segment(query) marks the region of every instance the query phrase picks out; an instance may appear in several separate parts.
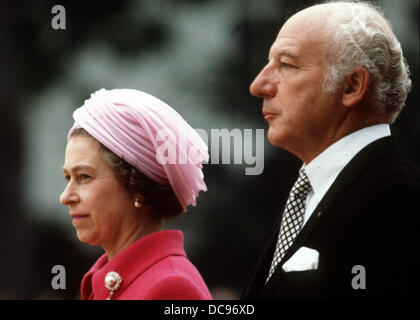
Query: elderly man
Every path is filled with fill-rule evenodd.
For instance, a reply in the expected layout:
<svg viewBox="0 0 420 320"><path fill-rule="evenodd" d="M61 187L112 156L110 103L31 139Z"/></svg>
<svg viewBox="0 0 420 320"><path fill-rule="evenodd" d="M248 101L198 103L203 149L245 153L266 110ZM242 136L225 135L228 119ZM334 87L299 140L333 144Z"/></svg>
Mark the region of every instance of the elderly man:
<svg viewBox="0 0 420 320"><path fill-rule="evenodd" d="M420 169L401 154L394 145L390 132L390 125L401 111L411 86L408 69L399 43L386 20L379 10L368 4L357 2L329 2L307 8L291 17L282 27L268 54L268 62L250 86L252 95L263 99L262 113L269 125L268 136L269 143L289 151L303 161L298 177L281 212L274 232L243 295L245 299L418 297L420 268L418 255L420 244L418 233L420 226Z"/></svg>

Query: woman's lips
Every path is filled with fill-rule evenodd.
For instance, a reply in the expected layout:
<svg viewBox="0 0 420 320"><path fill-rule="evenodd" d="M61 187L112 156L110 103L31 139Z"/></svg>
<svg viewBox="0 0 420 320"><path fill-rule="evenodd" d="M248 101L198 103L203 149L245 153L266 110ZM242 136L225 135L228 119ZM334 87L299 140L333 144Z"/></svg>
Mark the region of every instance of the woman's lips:
<svg viewBox="0 0 420 320"><path fill-rule="evenodd" d="M90 216L86 214L71 214L71 215L73 219L72 223L74 224L77 223L81 222Z"/></svg>

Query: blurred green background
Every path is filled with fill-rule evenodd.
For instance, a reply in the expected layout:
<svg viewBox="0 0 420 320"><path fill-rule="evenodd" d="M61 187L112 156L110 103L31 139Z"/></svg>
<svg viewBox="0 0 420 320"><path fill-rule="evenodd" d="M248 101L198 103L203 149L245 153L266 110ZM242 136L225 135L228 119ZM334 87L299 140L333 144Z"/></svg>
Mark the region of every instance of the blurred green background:
<svg viewBox="0 0 420 320"><path fill-rule="evenodd" d="M0 1L0 118L1 163L0 198L0 299L78 299L81 278L102 252L100 248L93 248L77 241L67 209L59 203L58 198L65 185L61 170L63 163L67 132L73 122L71 113L99 88L133 88L153 94L175 108L194 128L211 129L253 129L255 145L255 129L268 129L261 113L261 102L249 94L249 84L266 62L269 48L285 19L315 1L249 0L198 0L48 1L27 1ZM224 164L207 164L204 170L208 192L200 194L197 207L191 207L187 214L167 224L164 228L178 228L184 231L187 255L200 271L216 299L238 299L279 212L280 201L284 201L301 164L293 155L270 145L264 140L264 172L260 175L245 175L246 165ZM413 88L406 107L392 129L402 150L415 162L420 163L419 59L418 0L393 1L382 0L373 2L382 6L401 42L412 72ZM55 264L66 267L67 287L64 291L51 289L52 268ZM66 30L54 30L51 26L52 6L61 4L66 10Z"/></svg>

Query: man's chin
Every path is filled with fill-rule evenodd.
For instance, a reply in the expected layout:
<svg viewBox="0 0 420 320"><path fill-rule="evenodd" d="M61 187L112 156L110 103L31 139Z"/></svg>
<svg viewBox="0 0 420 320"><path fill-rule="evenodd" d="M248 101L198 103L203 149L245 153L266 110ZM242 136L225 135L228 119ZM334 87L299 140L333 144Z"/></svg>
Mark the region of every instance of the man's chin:
<svg viewBox="0 0 420 320"><path fill-rule="evenodd" d="M269 129L267 135L267 139L269 142L271 144L278 147L283 147L284 143L284 139L282 134L279 132L270 128Z"/></svg>

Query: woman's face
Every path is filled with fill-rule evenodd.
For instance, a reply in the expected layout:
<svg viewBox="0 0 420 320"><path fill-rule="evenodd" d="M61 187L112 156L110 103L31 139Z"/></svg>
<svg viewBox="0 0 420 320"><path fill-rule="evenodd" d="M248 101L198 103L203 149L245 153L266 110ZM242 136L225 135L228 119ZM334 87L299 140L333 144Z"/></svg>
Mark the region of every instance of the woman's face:
<svg viewBox="0 0 420 320"><path fill-rule="evenodd" d="M95 140L86 136L74 136L69 140L66 148L65 159L63 170L67 185L60 197L60 202L69 207L70 214L73 219L72 223L80 241L92 245L99 245L105 248L116 246L118 241L124 238L124 233L130 232L138 222L138 215L133 205L134 200L121 184L104 158L103 152L99 143Z"/></svg>

